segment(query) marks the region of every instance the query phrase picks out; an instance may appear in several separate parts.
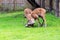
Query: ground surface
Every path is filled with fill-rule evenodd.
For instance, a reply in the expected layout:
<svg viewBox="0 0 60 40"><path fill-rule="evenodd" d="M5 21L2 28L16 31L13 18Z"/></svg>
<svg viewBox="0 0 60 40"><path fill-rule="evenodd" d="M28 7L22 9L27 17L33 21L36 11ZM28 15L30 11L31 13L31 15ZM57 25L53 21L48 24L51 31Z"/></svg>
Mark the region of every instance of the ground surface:
<svg viewBox="0 0 60 40"><path fill-rule="evenodd" d="M35 27L31 28L28 28L24 26L26 22L26 20L23 16L23 11L19 12L19 11L15 12L10 12L8 13L4 12L0 12L0 40L60 40L60 18L58 18L54 16L49 13L46 14L47 25L46 29L45 27L37 27L37 23L36 22Z"/></svg>

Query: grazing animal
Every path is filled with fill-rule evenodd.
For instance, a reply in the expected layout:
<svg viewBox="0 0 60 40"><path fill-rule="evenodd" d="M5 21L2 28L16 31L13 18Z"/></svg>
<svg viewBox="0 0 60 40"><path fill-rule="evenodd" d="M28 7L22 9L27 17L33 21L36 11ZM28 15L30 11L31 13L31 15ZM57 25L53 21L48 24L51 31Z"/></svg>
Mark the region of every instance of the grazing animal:
<svg viewBox="0 0 60 40"><path fill-rule="evenodd" d="M33 17L31 15L32 10L28 8L27 7L24 11L24 14L28 21L26 25L27 26L33 26L35 22Z"/></svg>
<svg viewBox="0 0 60 40"><path fill-rule="evenodd" d="M34 9L31 13L32 17L37 20L38 20L39 24L41 24L41 27L43 25L46 26L46 21L45 16L46 10L43 8L38 8ZM43 20L42 24L39 22L39 18L40 16Z"/></svg>

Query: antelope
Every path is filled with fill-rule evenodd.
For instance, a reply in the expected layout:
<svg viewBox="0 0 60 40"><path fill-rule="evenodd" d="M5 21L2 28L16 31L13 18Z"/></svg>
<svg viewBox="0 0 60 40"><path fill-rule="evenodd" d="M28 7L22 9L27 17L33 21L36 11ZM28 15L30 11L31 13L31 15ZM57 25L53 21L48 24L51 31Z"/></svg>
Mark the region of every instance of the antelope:
<svg viewBox="0 0 60 40"><path fill-rule="evenodd" d="M42 27L43 25L46 26L46 21L45 16L46 10L43 8L37 8L32 11L32 10L28 8L27 7L24 11L25 14L24 14L27 19L28 19L28 24L27 22L26 26L30 26L34 25L36 19L38 22L38 26L40 26L40 23ZM42 25L39 21L39 17L41 17L43 20Z"/></svg>

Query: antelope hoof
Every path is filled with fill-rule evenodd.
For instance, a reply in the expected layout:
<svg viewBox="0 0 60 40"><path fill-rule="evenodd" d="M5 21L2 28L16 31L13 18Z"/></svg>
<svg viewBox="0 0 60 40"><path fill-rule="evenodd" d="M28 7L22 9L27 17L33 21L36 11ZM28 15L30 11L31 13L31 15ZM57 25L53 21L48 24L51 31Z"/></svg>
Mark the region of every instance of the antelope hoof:
<svg viewBox="0 0 60 40"><path fill-rule="evenodd" d="M45 24L42 26L46 27L48 25Z"/></svg>
<svg viewBox="0 0 60 40"><path fill-rule="evenodd" d="M24 25L27 27L28 27L28 24Z"/></svg>

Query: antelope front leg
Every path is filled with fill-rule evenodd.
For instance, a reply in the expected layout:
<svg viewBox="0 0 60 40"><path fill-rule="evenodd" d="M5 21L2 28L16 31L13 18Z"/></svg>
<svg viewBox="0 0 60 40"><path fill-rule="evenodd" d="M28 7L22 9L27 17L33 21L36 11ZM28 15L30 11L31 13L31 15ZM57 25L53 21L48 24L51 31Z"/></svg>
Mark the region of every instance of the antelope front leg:
<svg viewBox="0 0 60 40"><path fill-rule="evenodd" d="M27 22L26 27L33 27L35 22L34 20L30 21L32 20L28 21L28 24Z"/></svg>

